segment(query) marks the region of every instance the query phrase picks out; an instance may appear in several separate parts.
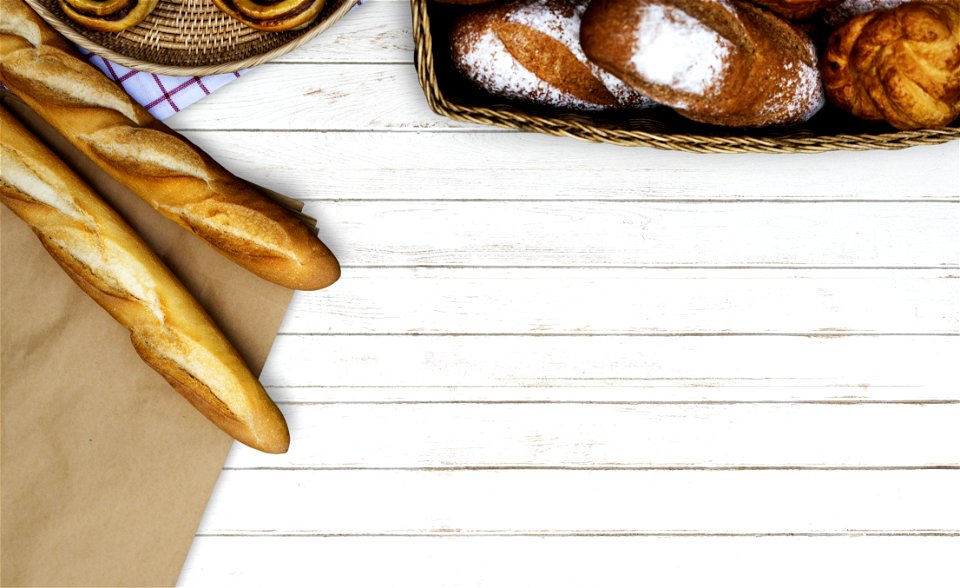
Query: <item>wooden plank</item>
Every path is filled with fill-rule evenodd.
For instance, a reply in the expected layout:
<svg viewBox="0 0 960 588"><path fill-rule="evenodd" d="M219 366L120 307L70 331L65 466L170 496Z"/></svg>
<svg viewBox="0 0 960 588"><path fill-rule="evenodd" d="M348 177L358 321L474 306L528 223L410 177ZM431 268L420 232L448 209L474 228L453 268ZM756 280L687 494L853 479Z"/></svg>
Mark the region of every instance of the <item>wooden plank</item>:
<svg viewBox="0 0 960 588"><path fill-rule="evenodd" d="M511 404L429 403L423 404L297 404L282 407L292 433L290 452L277 456L238 446L226 464L232 468L604 468L936 467L960 465L960 404L924 405L890 404L716 404L712 405L533 403Z"/></svg>
<svg viewBox="0 0 960 588"><path fill-rule="evenodd" d="M882 536L802 537L273 537L202 537L196 538L179 580L178 586L308 586L323 585L358 587L406 585L464 587L489 586L550 586L556 588L663 586L712 586L730 581L741 587L809 588L813 586L844 586L953 588L956 577L955 555L960 549L960 538L953 536L898 537Z"/></svg>
<svg viewBox="0 0 960 588"><path fill-rule="evenodd" d="M412 64L353 63L329 64L266 63L255 68L244 75L242 80L224 87L203 100L164 121L176 129L246 129L331 130L365 129L404 130L484 128L470 123L460 123L430 112ZM265 108L264 96L270 97Z"/></svg>
<svg viewBox="0 0 960 588"><path fill-rule="evenodd" d="M355 268L335 288L296 294L280 331L287 334L336 333L593 334L736 333L788 334L793 333L895 333L952 334L960 331L960 280L955 272L936 270L731 270L665 269Z"/></svg>
<svg viewBox="0 0 960 588"><path fill-rule="evenodd" d="M276 63L290 62L335 63L413 63L414 46L412 32L410 2L405 0L365 0L362 5L352 10L329 29L305 45L272 61Z"/></svg>
<svg viewBox="0 0 960 588"><path fill-rule="evenodd" d="M345 266L542 266L652 267L677 266L879 267L956 268L960 265L956 236L960 220L960 206L956 203L770 203L509 202L445 202L427 201L323 202L309 202L303 212L319 220L320 234Z"/></svg>
<svg viewBox="0 0 960 588"><path fill-rule="evenodd" d="M956 381L945 381L938 384L914 385L838 384L828 385L806 384L802 382L692 379L666 379L638 382L606 382L593 386L532 386L330 386L316 385L294 386L267 386L271 398L281 403L363 403L454 402L491 403L500 402L582 402L633 403L704 403L787 402L810 403L928 402L957 399ZM323 361L314 360L312 369L323 369ZM322 375L311 379L320 380Z"/></svg>
<svg viewBox="0 0 960 588"><path fill-rule="evenodd" d="M957 399L957 359L960 355L960 337L942 336L851 337L819 336L578 336L306 336L280 335L276 341L260 379L268 386L416 387L501 386L638 386L653 382L694 385L777 385L920 386L945 394L938 399Z"/></svg>
<svg viewBox="0 0 960 588"><path fill-rule="evenodd" d="M812 471L646 471L612 470L586 471L556 470L398 471L230 470L223 473L199 529L199 535L240 534L344 534L448 534L452 535L712 533L767 534L958 532L960 528L960 509L955 508L960 489L960 470Z"/></svg>
<svg viewBox="0 0 960 588"><path fill-rule="evenodd" d="M227 167L253 181L301 199L413 199L704 200L795 199L914 200L960 198L960 160L957 143L895 151L841 152L818 155L779 155L741 154L731 157L599 145L529 133L432 133L233 131L191 131L186 134ZM896 168L897 174L876 173L883 168Z"/></svg>

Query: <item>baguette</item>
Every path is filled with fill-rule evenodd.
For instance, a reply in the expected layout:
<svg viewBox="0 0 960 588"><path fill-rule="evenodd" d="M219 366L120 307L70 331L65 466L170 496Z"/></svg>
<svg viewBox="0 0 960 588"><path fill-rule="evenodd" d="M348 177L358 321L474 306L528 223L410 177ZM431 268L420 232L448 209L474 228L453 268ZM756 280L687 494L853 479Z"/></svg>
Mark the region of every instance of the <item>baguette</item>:
<svg viewBox="0 0 960 588"><path fill-rule="evenodd" d="M57 32L51 28L21 0L0 0L0 81L102 169L165 216L200 237L224 255L259 276L286 287L305 290L319 289L333 283L340 275L339 263L325 245L289 212L251 184L235 177L188 141L159 122L110 80L76 53Z"/></svg>
<svg viewBox="0 0 960 588"><path fill-rule="evenodd" d="M0 170L0 201L28 224L63 270L92 298L129 331L133 346L142 359L162 376L197 409L228 434L250 446L269 453L284 453L289 446L289 434L284 418L247 366L202 308L134 231L94 192L5 109L0 106L0 146L3 164Z"/></svg>

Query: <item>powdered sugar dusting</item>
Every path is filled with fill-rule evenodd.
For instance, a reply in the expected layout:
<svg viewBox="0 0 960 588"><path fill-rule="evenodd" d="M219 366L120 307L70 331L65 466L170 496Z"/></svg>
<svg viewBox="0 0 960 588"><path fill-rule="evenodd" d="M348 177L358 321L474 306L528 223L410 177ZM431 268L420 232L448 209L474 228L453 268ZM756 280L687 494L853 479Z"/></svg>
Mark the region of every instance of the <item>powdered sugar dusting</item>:
<svg viewBox="0 0 960 588"><path fill-rule="evenodd" d="M461 56L461 63L465 74L493 94L516 99L533 99L543 103L563 107L599 108L562 91L538 77L514 58L493 30L487 29L475 40L471 39L467 51Z"/></svg>
<svg viewBox="0 0 960 588"><path fill-rule="evenodd" d="M797 122L806 121L822 108L825 103L825 97L821 82L821 78L815 62L813 66L798 61L789 63L784 67L785 76L777 91L766 98L761 108L762 114L771 114L778 113L778 117L784 121Z"/></svg>
<svg viewBox="0 0 960 588"><path fill-rule="evenodd" d="M715 89L725 73L732 44L716 32L677 8L655 4L642 7L631 63L637 74L652 83L669 86L677 90L701 96L707 95L711 89Z"/></svg>
<svg viewBox="0 0 960 588"><path fill-rule="evenodd" d="M492 93L516 99L531 99L548 105L598 110L606 106L585 101L559 89L538 77L514 58L492 30L488 29L477 39L469 39L468 50L461 58L461 68L466 75ZM582 15L588 4L582 0L526 0L508 5L505 21L528 27L550 37L566 47L578 61L586 65L616 99L620 106L639 108L655 105L651 100L619 79L588 60L580 45L579 33Z"/></svg>

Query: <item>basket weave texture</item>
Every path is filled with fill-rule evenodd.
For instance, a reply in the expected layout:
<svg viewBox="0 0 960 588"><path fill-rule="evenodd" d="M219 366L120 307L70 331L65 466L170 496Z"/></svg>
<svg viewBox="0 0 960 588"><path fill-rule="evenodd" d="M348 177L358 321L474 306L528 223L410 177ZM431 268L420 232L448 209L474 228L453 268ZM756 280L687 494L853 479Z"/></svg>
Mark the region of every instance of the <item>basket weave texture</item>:
<svg viewBox="0 0 960 588"><path fill-rule="evenodd" d="M803 126L786 129L728 129L692 123L663 108L617 115L600 115L564 112L525 105L500 103L476 90L467 88L450 66L447 28L452 8L427 0L411 0L415 58L419 80L431 110L456 120L627 146L641 146L700 153L816 153L838 150L898 149L915 146L938 144L960 139L960 119L945 128L893 132L885 125L851 120L850 116L827 109Z"/></svg>
<svg viewBox="0 0 960 588"><path fill-rule="evenodd" d="M279 32L264 32L249 27L220 11L211 0L160 0L156 8L142 23L118 33L96 31L74 22L63 13L56 0L25 0L41 17L67 38L81 47L126 67L158 74L202 76L233 72L255 66L284 54L302 45L332 25L356 4L358 0L327 0L319 17L304 29Z"/></svg>

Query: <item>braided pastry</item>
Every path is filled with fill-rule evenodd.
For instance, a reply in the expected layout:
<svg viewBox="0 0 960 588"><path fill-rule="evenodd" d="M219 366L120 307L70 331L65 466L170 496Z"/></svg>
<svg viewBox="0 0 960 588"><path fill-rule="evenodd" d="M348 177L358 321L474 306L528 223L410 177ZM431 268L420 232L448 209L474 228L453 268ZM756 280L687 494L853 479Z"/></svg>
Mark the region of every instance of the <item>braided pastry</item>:
<svg viewBox="0 0 960 588"><path fill-rule="evenodd" d="M224 255L258 275L286 287L309 290L325 287L339 278L339 266L333 255L300 220L252 185L232 175L187 140L167 128L81 57L21 0L0 0L0 81L99 166L165 216L200 237Z"/></svg>
<svg viewBox="0 0 960 588"><path fill-rule="evenodd" d="M133 230L61 161L0 106L0 134L3 166L0 170L0 201L30 226L51 255L86 293L130 331L131 342L139 355L193 405L224 431L247 445L273 454L287 451L289 435L284 418L245 364L201 307Z"/></svg>
<svg viewBox="0 0 960 588"><path fill-rule="evenodd" d="M855 17L833 33L826 48L823 71L824 81L828 97L839 107L861 118L878 121L885 120L898 129L905 130L946 126L960 115L960 8L956 2L914 2L901 5L890 10L869 12Z"/></svg>
<svg viewBox="0 0 960 588"><path fill-rule="evenodd" d="M212 0L221 11L255 29L274 32L295 29L304 27L317 17L325 4L324 0Z"/></svg>
<svg viewBox="0 0 960 588"><path fill-rule="evenodd" d="M58 0L59 6L69 18L87 27L97 30L111 32L121 31L136 25L144 20L158 4L158 0Z"/></svg>

